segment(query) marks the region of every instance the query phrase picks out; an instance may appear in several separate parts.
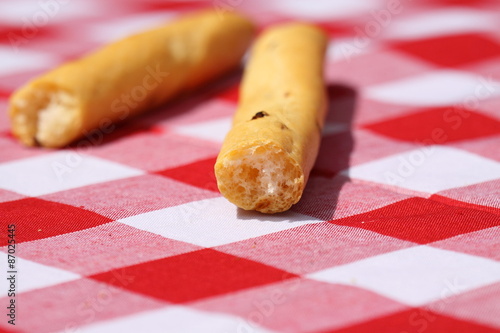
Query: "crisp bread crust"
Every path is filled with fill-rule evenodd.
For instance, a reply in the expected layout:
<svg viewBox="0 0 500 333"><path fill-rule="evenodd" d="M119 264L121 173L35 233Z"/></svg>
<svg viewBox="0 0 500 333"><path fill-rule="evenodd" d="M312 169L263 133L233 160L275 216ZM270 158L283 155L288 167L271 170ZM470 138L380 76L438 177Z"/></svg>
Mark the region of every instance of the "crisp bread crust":
<svg viewBox="0 0 500 333"><path fill-rule="evenodd" d="M14 135L26 145L39 145L49 147L62 147L105 123L121 121L129 117L151 109L183 93L206 83L238 66L253 37L255 28L251 22L243 16L233 13L226 13L223 20L215 10L186 16L163 27L144 32L110 44L99 50L81 59L67 63L31 81L14 93L10 101L9 113L12 121Z"/></svg>
<svg viewBox="0 0 500 333"><path fill-rule="evenodd" d="M215 165L215 171L219 189L226 198L237 206L247 210L255 210L265 213L277 213L287 210L300 199L309 174L317 155L326 111L326 95L323 77L323 60L326 44L326 37L322 31L310 25L294 23L278 26L265 31L256 42L244 74L243 82L240 91L240 103L234 117L232 128L226 137Z"/></svg>

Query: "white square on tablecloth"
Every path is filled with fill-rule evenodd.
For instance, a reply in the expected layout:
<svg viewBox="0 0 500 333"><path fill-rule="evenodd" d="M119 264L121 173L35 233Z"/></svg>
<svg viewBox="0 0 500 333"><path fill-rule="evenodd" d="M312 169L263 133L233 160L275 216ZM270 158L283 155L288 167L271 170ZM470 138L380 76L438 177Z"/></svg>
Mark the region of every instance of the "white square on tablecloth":
<svg viewBox="0 0 500 333"><path fill-rule="evenodd" d="M20 257L16 256L15 270L17 271L16 278L16 292L24 292L36 289L43 288L79 279L82 277L75 273L37 263ZM4 270L4 275L0 280L0 286L1 290L6 291L9 289L10 282L6 279L12 274ZM7 253L3 253L2 258L7 263ZM7 266L4 266L7 270Z"/></svg>
<svg viewBox="0 0 500 333"><path fill-rule="evenodd" d="M83 33L86 33L89 39L105 43L113 42L126 37L140 33L147 30L156 28L166 24L176 16L173 11L157 11L144 14L138 14L116 19L103 21L103 23L94 23Z"/></svg>
<svg viewBox="0 0 500 333"><path fill-rule="evenodd" d="M8 44L9 46L0 45L0 75L7 75L19 72L23 72L40 69L50 68L58 63L57 57L44 53L17 48L15 44Z"/></svg>
<svg viewBox="0 0 500 333"><path fill-rule="evenodd" d="M28 38L34 34L36 38L36 30L55 23L73 20L79 17L84 17L88 15L93 15L102 10L102 1L99 7L96 1L76 1L72 2L59 0L57 1L4 1L0 2L0 22L25 28L28 33L24 37Z"/></svg>
<svg viewBox="0 0 500 333"><path fill-rule="evenodd" d="M0 165L0 187L7 190L31 196L37 196L55 192L112 180L140 175L144 173L143 171L96 157L94 157L70 151L60 151L54 153L46 154L41 156L11 161Z"/></svg>
<svg viewBox="0 0 500 333"><path fill-rule="evenodd" d="M500 82L492 81L486 78L460 71L452 70L441 70L416 76L406 78L368 87L361 93L365 96L371 99L388 103L419 106L442 106L456 104L463 104L472 99L478 100L484 97L487 90L489 97L500 94ZM482 87L478 96L478 87Z"/></svg>
<svg viewBox="0 0 500 333"><path fill-rule="evenodd" d="M340 17L352 15L359 15L365 13L372 8L372 4L369 2L360 1L338 0L334 1L328 0L317 0L311 3L311 2L299 0L289 0L287 1L268 1L264 2L266 7L282 15L298 17L302 19L316 20L320 21L326 19L330 20L335 17Z"/></svg>
<svg viewBox="0 0 500 333"><path fill-rule="evenodd" d="M272 331L264 329L254 323L250 323L243 318L227 314L211 312L206 312L186 307L178 306L173 306L146 312L142 312L125 317L101 322L84 327L79 327L79 332L83 333L134 332L162 333L167 332L199 333L200 332L236 332L271 333Z"/></svg>
<svg viewBox="0 0 500 333"><path fill-rule="evenodd" d="M425 246L418 246L387 253L361 260L348 264L327 269L308 275L309 278L326 282L350 285L367 289L409 305L416 306L443 299L470 290L500 281L500 263L486 258Z"/></svg>
<svg viewBox="0 0 500 333"><path fill-rule="evenodd" d="M388 28L386 36L390 38L405 39L404 40L425 38L462 33L469 33L479 31L483 31L494 30L497 24L497 19L496 14L486 10L475 10L471 8L449 7L448 8L429 11L394 21Z"/></svg>
<svg viewBox="0 0 500 333"><path fill-rule="evenodd" d="M496 179L500 177L500 163L466 151L449 147L436 145L428 146L402 153L393 155L347 169L342 173L352 178L361 179L400 187L422 192L433 193L453 188L462 187Z"/></svg>
<svg viewBox="0 0 500 333"><path fill-rule="evenodd" d="M216 246L243 240L285 230L306 224L324 222L318 219L290 211L284 213L272 215L267 215L256 212L245 211L238 208L222 197L198 201L141 214L119 220L120 222L136 228L164 236L173 239L206 247Z"/></svg>
<svg viewBox="0 0 500 333"><path fill-rule="evenodd" d="M198 123L186 125L175 126L175 132L181 134L205 140L213 141L222 143L226 135L231 128L232 121L231 117L225 117L217 119Z"/></svg>

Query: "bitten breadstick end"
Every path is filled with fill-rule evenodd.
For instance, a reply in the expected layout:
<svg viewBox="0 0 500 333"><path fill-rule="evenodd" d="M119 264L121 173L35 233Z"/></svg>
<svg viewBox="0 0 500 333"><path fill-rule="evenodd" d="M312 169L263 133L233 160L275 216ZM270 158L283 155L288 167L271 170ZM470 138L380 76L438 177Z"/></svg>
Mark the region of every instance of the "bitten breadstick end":
<svg viewBox="0 0 500 333"><path fill-rule="evenodd" d="M327 39L324 33L316 27L307 24L293 23L274 27L264 32L255 43L250 59L244 74L240 95L240 103L233 120L233 126L225 139L215 165L215 171L219 190L229 201L246 210L255 210L265 213L274 213L286 211L300 199L318 152L322 128L326 112L327 99L323 76L323 62Z"/></svg>

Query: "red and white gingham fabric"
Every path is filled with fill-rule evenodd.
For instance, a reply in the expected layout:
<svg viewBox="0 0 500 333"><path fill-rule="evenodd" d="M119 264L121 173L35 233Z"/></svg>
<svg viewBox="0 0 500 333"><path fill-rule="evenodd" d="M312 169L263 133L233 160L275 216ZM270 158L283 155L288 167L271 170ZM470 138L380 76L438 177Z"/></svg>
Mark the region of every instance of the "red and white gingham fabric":
<svg viewBox="0 0 500 333"><path fill-rule="evenodd" d="M499 332L500 321L500 4L493 0L272 1L268 0L159 1L71 0L8 1L0 1L0 197L1 235L0 332L238 332L384 332L407 333L469 332ZM222 14L233 9L247 14L262 27L291 20L305 20L317 23L331 36L325 71L331 104L320 153L302 200L287 213L270 216L239 210L220 196L215 184L213 165L237 103L239 72L173 103L114 128L110 133L89 135L87 148L54 150L22 147L12 136L6 112L9 95L30 78L118 38L166 22L181 14L203 8L215 8ZM18 284L16 326L7 323L7 225L16 224Z"/></svg>

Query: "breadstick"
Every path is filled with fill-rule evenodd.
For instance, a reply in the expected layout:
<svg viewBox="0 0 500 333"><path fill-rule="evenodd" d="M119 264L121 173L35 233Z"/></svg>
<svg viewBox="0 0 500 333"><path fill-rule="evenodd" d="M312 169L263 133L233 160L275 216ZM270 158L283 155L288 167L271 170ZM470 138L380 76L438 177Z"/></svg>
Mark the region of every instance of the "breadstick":
<svg viewBox="0 0 500 333"><path fill-rule="evenodd" d="M324 33L317 28L306 24L294 23L274 27L263 33L255 43L249 62L245 70L240 93L240 103L233 120L233 127L226 136L216 162L215 169L218 187L223 196L236 205L246 210L255 210L265 213L275 213L287 210L300 199L318 152L321 133L326 113L327 98L323 77L323 62L327 39Z"/></svg>
<svg viewBox="0 0 500 333"><path fill-rule="evenodd" d="M249 20L236 14L226 13L222 19L216 12L208 11L177 20L165 26L133 36L111 44L79 60L68 63L33 80L15 92L11 98L9 111L14 134L20 141L29 146L62 147L105 123L110 124L159 105L177 95L200 85L236 67L251 41L254 33L254 27Z"/></svg>

